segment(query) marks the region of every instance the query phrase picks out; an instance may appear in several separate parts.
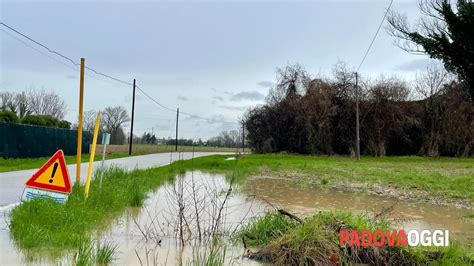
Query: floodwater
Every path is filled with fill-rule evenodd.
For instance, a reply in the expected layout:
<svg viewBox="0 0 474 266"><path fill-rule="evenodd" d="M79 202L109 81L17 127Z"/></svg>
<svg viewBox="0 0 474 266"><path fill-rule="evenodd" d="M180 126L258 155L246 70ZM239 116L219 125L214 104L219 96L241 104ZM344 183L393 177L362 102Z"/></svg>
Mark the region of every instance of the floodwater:
<svg viewBox="0 0 474 266"><path fill-rule="evenodd" d="M288 180L269 178L254 178L246 185L246 192L249 196L253 195L262 200L302 216L310 215L320 210L344 210L353 212L378 213L383 209L393 206L393 210L389 216L395 223L395 228L409 230L413 229L422 230L449 230L450 235L450 239L454 239L463 243L474 243L474 219L465 217L469 212L469 210L460 208L441 206L426 203L422 203L399 201L393 198L358 193L337 191L330 189L317 189L309 187L299 187Z"/></svg>
<svg viewBox="0 0 474 266"><path fill-rule="evenodd" d="M101 243L108 242L118 246L113 265L142 265L189 264L198 257L202 257L209 253L208 248L213 240L212 235L221 235L224 239L245 222L275 208L283 208L302 217L311 215L320 210L344 210L358 212L378 213L383 208L395 206L390 217L395 218L399 229L437 229L450 231L450 238L465 243L474 243L474 219L463 218L469 210L432 205L427 203L396 202L396 199L307 187L299 187L287 180L268 178L252 178L241 188L233 186L229 194L229 177L199 172L189 172L177 177L173 184L164 185L149 195L142 208L130 208L121 216L111 223L108 229L94 233L93 238ZM0 235L0 265L19 264L49 264L61 262L65 264L73 260L73 255L68 255L62 258L49 259L42 255L31 255L15 248L10 239L7 227L8 219L2 219ZM241 257L245 249L238 244L233 246L228 242L221 242L220 250L225 249L225 264L258 264Z"/></svg>

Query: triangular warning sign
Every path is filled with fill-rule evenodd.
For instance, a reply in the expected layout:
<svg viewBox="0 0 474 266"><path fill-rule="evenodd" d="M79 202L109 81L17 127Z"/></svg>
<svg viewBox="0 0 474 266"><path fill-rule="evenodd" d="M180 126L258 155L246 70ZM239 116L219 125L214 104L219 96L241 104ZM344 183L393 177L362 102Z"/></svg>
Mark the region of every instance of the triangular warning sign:
<svg viewBox="0 0 474 266"><path fill-rule="evenodd" d="M43 189L56 192L67 193L71 193L71 187L67 168L65 162L64 155L62 150L58 150L32 177L26 181L25 185L28 187Z"/></svg>

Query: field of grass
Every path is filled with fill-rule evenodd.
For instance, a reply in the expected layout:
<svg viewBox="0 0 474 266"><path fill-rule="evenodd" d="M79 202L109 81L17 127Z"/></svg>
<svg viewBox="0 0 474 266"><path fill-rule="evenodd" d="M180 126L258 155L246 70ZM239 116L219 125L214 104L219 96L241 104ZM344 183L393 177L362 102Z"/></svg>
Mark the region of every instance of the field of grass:
<svg viewBox="0 0 474 266"><path fill-rule="evenodd" d="M247 155L236 160L225 160L228 156L215 155L177 162L168 166L128 172L113 168L104 172L104 187L108 188L99 193L97 178L92 182L89 198L84 200L82 186L75 186L67 203L63 205L48 201L40 200L24 202L12 210L10 228L15 243L22 248L76 248L89 239L92 231L106 226L129 206L141 206L148 193L166 182L172 181L177 174L191 169L224 174L229 177L235 172L236 182L243 182L251 175L282 175L290 178L304 174L312 178L328 178L328 184L338 181L348 181L355 180L359 182L386 184L402 189L422 189L431 195L464 198L473 202L474 174L474 159L456 159L450 158L434 159L415 157L397 157L375 158L363 157L360 163L349 157L318 157L287 155ZM279 232L272 229L276 236L283 235L284 231ZM262 245L268 241L260 239ZM275 236L270 235L265 238L270 239ZM36 219L31 219L33 214Z"/></svg>
<svg viewBox="0 0 474 266"><path fill-rule="evenodd" d="M50 157L41 157L39 158L29 158L7 159L0 158L0 172L4 172L20 170L32 169L41 167ZM154 145L134 144L133 149L132 156L142 155L155 153L174 152L175 148L174 146L164 145ZM178 146L178 151L185 152L195 151L196 152L235 152L235 149L231 148L208 147L202 146L193 147L191 146ZM127 157L129 146L127 145L108 145L106 159L113 159ZM97 145L96 150L95 161L102 159L102 145ZM67 165L76 163L76 156L65 156ZM82 154L82 162L89 162L89 154Z"/></svg>

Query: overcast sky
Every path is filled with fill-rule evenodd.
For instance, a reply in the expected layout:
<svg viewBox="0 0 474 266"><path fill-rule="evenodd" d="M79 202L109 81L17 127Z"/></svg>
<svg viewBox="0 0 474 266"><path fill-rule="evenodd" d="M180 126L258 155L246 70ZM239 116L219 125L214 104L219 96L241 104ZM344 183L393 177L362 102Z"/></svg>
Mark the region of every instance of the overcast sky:
<svg viewBox="0 0 474 266"><path fill-rule="evenodd" d="M204 117L209 118L211 122L182 115L180 121L181 137L206 139L224 130L236 129L238 119L247 108L263 103L265 97L275 80L275 68L299 62L313 75L329 75L335 63L340 59L355 68L360 62L390 1L307 1L303 2L243 1L217 1L213 2L193 1L168 2L148 1L0 1L1 21L77 61L84 56L89 67L130 82L135 78L140 87L162 104ZM67 120L76 122L78 104L79 70L51 54L0 26L1 53L0 62L0 89L8 91L45 88L56 92L64 98L68 106ZM393 45L393 38L382 29L360 71L362 75L374 78L382 74L408 78L425 67L427 60L425 56L410 55ZM130 111L132 88L90 73L86 73L84 110L102 109L108 106L123 105ZM175 114L159 107L137 92L135 128L138 134L153 129L159 138L173 135ZM392 8L408 15L411 20L421 15L414 1L395 0Z"/></svg>

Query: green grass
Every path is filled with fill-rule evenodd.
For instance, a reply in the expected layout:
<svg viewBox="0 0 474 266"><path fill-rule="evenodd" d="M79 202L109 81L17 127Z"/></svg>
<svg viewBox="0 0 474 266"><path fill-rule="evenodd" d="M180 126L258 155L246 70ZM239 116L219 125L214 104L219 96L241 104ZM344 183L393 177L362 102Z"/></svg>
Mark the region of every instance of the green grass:
<svg viewBox="0 0 474 266"><path fill-rule="evenodd" d="M78 248L74 256L74 261L76 266L103 265L109 265L113 261L117 248L117 246L109 242L99 243L101 242L96 242L89 240L85 240L80 243Z"/></svg>
<svg viewBox="0 0 474 266"><path fill-rule="evenodd" d="M421 264L446 265L469 265L474 262L474 252L454 243L447 247L392 247L384 246L377 248L373 246L365 247L358 247L355 253L349 248L339 247L339 230L343 229L352 230L386 230L391 228L390 223L385 219L375 219L365 214L353 214L346 212L334 212L324 211L307 218L302 223L282 224L282 219L277 212L270 212L255 220L251 221L236 233L237 237L243 236L247 239L251 239L255 241L245 241L249 246L260 250L252 253L251 257L268 263L302 265L309 261L319 264L331 264L338 260L342 265L355 263L364 264L408 264L417 265ZM435 259L429 257L428 252L440 252L441 256ZM267 228L276 228L279 234L268 234Z"/></svg>
<svg viewBox="0 0 474 266"><path fill-rule="evenodd" d="M293 220L286 216L283 216L278 213L271 212L264 216L254 219L241 228L237 233L232 236L234 242L239 242L244 240L247 245L254 247L262 247L267 244L272 240L281 236L287 232L287 231L296 226L297 222Z"/></svg>
<svg viewBox="0 0 474 266"><path fill-rule="evenodd" d="M117 249L117 245L110 242L105 242L103 243L102 243L97 246L95 260L98 264L103 265L109 264L112 262Z"/></svg>

